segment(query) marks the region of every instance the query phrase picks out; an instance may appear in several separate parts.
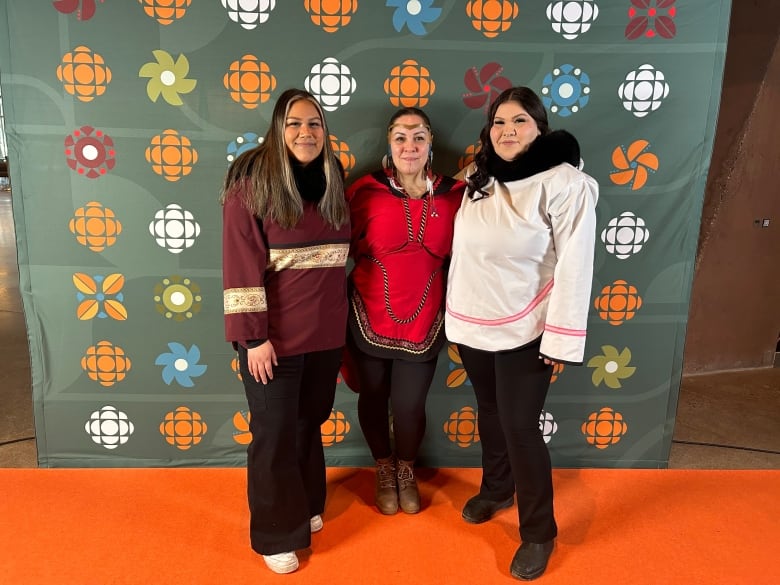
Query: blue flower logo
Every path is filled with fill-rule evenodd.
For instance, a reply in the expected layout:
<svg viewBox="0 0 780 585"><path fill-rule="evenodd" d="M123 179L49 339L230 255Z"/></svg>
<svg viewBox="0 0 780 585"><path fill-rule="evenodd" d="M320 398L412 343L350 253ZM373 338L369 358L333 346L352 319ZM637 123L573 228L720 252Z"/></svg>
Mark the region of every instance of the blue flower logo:
<svg viewBox="0 0 780 585"><path fill-rule="evenodd" d="M243 153L254 148L263 143L264 139L265 138L253 132L245 132L244 134L239 136L228 144L227 149L227 160L230 164Z"/></svg>
<svg viewBox="0 0 780 585"><path fill-rule="evenodd" d="M200 350L197 345L192 345L189 350L182 344L175 342L171 342L167 344L171 352L158 355L154 364L164 366L162 373L162 379L169 386L174 380L180 385L184 387L193 387L194 385L192 378L201 376L207 369L206 365L197 364L200 358Z"/></svg>
<svg viewBox="0 0 780 585"><path fill-rule="evenodd" d="M432 6L434 0L386 0L386 6L396 8L393 17L393 25L396 31L401 32L405 24L411 33L418 36L424 36L427 32L423 24L433 22L441 16L442 8L437 8Z"/></svg>
<svg viewBox="0 0 780 585"><path fill-rule="evenodd" d="M580 69L569 64L565 64L547 74L543 80L542 97L544 104L552 113L556 113L562 117L567 117L577 112L588 103L590 90L589 86L590 82L589 76Z"/></svg>

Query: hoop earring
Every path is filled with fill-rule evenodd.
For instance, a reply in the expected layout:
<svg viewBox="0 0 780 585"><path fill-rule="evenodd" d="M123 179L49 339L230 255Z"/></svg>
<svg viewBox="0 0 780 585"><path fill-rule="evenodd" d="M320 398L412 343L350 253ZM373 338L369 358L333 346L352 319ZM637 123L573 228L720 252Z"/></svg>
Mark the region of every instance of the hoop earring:
<svg viewBox="0 0 780 585"><path fill-rule="evenodd" d="M392 152L389 146L387 152L382 158L381 162L383 169L388 170L393 169L394 167L392 159Z"/></svg>

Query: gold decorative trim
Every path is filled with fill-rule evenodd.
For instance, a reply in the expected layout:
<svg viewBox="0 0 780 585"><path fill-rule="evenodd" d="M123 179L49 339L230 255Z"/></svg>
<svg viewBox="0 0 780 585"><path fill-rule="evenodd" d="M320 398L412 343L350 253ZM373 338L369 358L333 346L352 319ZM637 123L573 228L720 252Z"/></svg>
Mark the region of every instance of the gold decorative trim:
<svg viewBox="0 0 780 585"><path fill-rule="evenodd" d="M286 269L305 269L320 268L345 267L349 250L349 243L338 243L336 244L326 244L306 247L285 249L274 248L270 250L270 257L267 269L274 271L278 271Z"/></svg>
<svg viewBox="0 0 780 585"><path fill-rule="evenodd" d="M245 288L237 288L227 289L223 291L224 305L224 314L262 312L267 311L266 293L264 287L249 287Z"/></svg>

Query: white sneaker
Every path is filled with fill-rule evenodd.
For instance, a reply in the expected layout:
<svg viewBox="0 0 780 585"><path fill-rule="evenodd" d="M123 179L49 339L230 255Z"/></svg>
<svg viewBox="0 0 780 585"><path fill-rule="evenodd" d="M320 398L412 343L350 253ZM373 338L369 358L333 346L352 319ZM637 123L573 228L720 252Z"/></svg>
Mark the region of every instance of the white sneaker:
<svg viewBox="0 0 780 585"><path fill-rule="evenodd" d="M323 529L323 520L320 514L313 516L310 520L310 525L312 534L319 531Z"/></svg>
<svg viewBox="0 0 780 585"><path fill-rule="evenodd" d="M284 574L294 572L299 566L298 558L295 552L287 552L270 555L262 555L265 562L269 569L278 574Z"/></svg>

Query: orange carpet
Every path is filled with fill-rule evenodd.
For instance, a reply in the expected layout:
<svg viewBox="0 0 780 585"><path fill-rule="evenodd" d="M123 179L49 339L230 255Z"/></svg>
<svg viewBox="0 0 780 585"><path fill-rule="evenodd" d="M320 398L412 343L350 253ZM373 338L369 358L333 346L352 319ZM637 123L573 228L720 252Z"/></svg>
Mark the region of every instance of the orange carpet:
<svg viewBox="0 0 780 585"><path fill-rule="evenodd" d="M509 576L508 567L518 543L515 510L506 510L484 525L468 525L459 518L463 503L478 487L480 472L476 469L418 470L424 509L419 515L382 516L372 506L373 470L335 467L328 470L329 491L324 530L313 536L312 548L300 554L301 568L295 574L273 575L248 545L244 469L200 469L102 469L98 470L0 469L0 582L4 585L54 585L259 584L476 585L519 582ZM780 471L618 470L555 470L556 504L560 535L546 574L538 582L548 585L738 584L769 585L780 584Z"/></svg>

